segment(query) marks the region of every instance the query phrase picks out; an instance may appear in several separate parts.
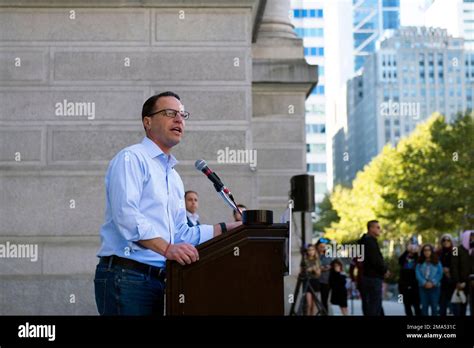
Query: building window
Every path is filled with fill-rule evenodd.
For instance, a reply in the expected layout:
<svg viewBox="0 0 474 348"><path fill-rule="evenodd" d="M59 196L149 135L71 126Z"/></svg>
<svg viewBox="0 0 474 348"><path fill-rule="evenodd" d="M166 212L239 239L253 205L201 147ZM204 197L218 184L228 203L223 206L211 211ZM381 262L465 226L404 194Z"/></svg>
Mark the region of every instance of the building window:
<svg viewBox="0 0 474 348"><path fill-rule="evenodd" d="M307 124L306 127L306 131L307 133L316 134L324 134L325 132L325 125L323 124Z"/></svg>
<svg viewBox="0 0 474 348"><path fill-rule="evenodd" d="M315 184L315 193L318 194L322 194L326 192L327 192L327 187L325 183L321 183L317 182Z"/></svg>
<svg viewBox="0 0 474 348"><path fill-rule="evenodd" d="M324 95L325 90L324 85L319 85L321 86L317 86L313 89L311 94L314 95Z"/></svg>
<svg viewBox="0 0 474 348"><path fill-rule="evenodd" d="M326 164L324 163L308 163L307 166L307 171L310 172L325 173L326 171Z"/></svg>
<svg viewBox="0 0 474 348"><path fill-rule="evenodd" d="M306 109L307 112L313 113L317 115L324 115L325 111L325 105L323 104L307 104Z"/></svg>
<svg viewBox="0 0 474 348"><path fill-rule="evenodd" d="M295 9L294 8L293 13L294 18L323 18L323 10L321 9Z"/></svg>
<svg viewBox="0 0 474 348"><path fill-rule="evenodd" d="M324 48L322 47L305 47L304 50L304 55L307 56L324 56Z"/></svg>
<svg viewBox="0 0 474 348"><path fill-rule="evenodd" d="M324 32L322 28L303 28L299 27L301 28L295 28L295 30L296 34L300 37L322 37L324 36Z"/></svg>
<svg viewBox="0 0 474 348"><path fill-rule="evenodd" d="M307 144L307 151L308 153L325 154L326 150L326 144Z"/></svg>

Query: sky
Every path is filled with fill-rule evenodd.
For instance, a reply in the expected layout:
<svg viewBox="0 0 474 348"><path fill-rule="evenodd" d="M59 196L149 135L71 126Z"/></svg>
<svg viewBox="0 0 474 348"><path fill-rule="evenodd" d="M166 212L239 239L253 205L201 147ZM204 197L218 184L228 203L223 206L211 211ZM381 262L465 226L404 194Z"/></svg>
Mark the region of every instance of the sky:
<svg viewBox="0 0 474 348"><path fill-rule="evenodd" d="M426 0L400 0L400 22L401 26L424 26L424 19L423 12L420 10L427 1Z"/></svg>

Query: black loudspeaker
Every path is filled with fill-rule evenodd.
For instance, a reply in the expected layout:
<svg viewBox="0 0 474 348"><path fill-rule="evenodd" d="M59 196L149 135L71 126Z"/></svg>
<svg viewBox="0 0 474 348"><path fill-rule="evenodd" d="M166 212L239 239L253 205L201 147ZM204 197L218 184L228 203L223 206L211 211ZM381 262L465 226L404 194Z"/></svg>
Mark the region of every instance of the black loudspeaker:
<svg viewBox="0 0 474 348"><path fill-rule="evenodd" d="M310 175L304 174L302 175L293 176L290 181L291 183L291 198L294 202L294 211L301 212L315 212L315 191L314 176Z"/></svg>

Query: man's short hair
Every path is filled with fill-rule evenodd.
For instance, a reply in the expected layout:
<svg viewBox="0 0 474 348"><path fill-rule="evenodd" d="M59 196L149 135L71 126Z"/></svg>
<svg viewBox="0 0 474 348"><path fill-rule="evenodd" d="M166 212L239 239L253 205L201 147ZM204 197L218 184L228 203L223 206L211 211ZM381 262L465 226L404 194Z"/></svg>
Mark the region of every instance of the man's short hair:
<svg viewBox="0 0 474 348"><path fill-rule="evenodd" d="M191 193L197 194L195 195L198 196L198 193L194 191L190 190L186 191L184 196L186 200L187 195Z"/></svg>
<svg viewBox="0 0 474 348"><path fill-rule="evenodd" d="M142 110L142 121L145 116L149 115L154 112L155 105L159 98L164 97L173 97L179 100L181 100L179 96L175 93L171 91L166 91L148 98L143 105Z"/></svg>
<svg viewBox="0 0 474 348"><path fill-rule="evenodd" d="M378 223L380 222L377 220L371 220L367 222L367 231L369 231L373 224Z"/></svg>

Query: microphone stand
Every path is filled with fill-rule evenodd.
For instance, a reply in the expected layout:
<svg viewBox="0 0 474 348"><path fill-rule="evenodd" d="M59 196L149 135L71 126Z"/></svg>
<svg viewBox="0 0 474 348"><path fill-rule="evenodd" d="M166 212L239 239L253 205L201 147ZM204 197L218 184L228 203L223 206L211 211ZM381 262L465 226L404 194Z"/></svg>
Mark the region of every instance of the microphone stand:
<svg viewBox="0 0 474 348"><path fill-rule="evenodd" d="M242 214L241 210L238 207L235 201L233 196L227 188L226 190L225 186L216 185L215 183L214 187L218 193L229 207L240 214Z"/></svg>

